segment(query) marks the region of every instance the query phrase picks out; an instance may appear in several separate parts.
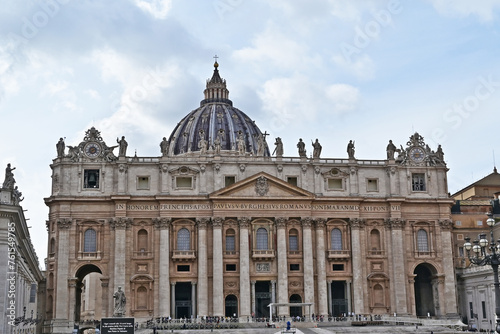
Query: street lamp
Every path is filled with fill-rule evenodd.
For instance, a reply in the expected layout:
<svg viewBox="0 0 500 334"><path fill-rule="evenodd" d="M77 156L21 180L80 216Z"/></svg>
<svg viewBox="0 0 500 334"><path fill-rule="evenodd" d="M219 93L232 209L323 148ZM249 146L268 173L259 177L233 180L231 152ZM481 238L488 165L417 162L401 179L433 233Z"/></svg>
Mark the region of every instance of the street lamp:
<svg viewBox="0 0 500 334"><path fill-rule="evenodd" d="M479 236L479 240L475 240L471 243L470 238L466 236L465 241L463 246L467 252L467 256L471 263L481 266L490 265L493 270L495 301L495 308L496 320L495 333L500 333L500 286L498 274L498 269L500 262L500 238L496 243L493 236L493 226L495 225L495 221L489 212L486 223L490 228L490 240L486 239L486 234L482 232Z"/></svg>

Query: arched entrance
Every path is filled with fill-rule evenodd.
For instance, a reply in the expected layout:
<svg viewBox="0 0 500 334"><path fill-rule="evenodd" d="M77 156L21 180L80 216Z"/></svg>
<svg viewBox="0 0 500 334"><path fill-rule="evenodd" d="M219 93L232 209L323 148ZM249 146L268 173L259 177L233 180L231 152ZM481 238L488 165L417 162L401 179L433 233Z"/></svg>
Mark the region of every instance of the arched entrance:
<svg viewBox="0 0 500 334"><path fill-rule="evenodd" d="M302 310L302 306L290 306L290 316L295 317L297 316L302 317L303 313ZM302 299L300 295L296 294L294 294L290 296L289 302L292 303L302 303Z"/></svg>
<svg viewBox="0 0 500 334"><path fill-rule="evenodd" d="M238 317L238 301L236 296L234 295L228 295L225 299L225 316L228 317Z"/></svg>
<svg viewBox="0 0 500 334"><path fill-rule="evenodd" d="M100 268L92 264L86 264L78 269L75 275L75 292L74 318L76 322L80 323L80 330L84 327L89 328L95 328L95 324L103 317L108 316L104 313L107 306L102 304L103 298L103 293L101 283L102 272Z"/></svg>
<svg viewBox="0 0 500 334"><path fill-rule="evenodd" d="M433 288L433 277L435 276L436 272L435 268L428 264L421 264L416 267L414 271L415 277L414 283L415 299L415 307L417 316L428 316L426 315L434 316L438 315L436 311L436 307L438 303L437 298L437 291L435 292Z"/></svg>

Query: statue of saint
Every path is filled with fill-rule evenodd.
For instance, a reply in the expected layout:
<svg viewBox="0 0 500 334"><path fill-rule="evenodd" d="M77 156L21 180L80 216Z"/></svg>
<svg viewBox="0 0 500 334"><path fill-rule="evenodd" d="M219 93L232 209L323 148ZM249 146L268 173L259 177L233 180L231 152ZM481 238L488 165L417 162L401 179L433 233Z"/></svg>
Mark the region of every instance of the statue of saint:
<svg viewBox="0 0 500 334"><path fill-rule="evenodd" d="M355 149L354 142L351 140L350 140L347 146L347 151L349 159L354 159Z"/></svg>
<svg viewBox="0 0 500 334"><path fill-rule="evenodd" d="M216 155L220 155L221 149L221 141L219 137L219 135L217 135L214 141L214 145L215 153Z"/></svg>
<svg viewBox="0 0 500 334"><path fill-rule="evenodd" d="M393 143L392 140L389 140L389 144L388 144L386 149L387 155L387 159L390 160L394 160L394 155L395 153L397 148L396 147Z"/></svg>
<svg viewBox="0 0 500 334"><path fill-rule="evenodd" d="M207 142L203 137L199 140L198 147L200 149L200 153L202 154L206 154L207 150Z"/></svg>
<svg viewBox="0 0 500 334"><path fill-rule="evenodd" d="M279 137L278 136L275 140L275 146L276 146L273 152L273 154L276 154L276 157L282 157L284 152L283 148L283 144L281 138Z"/></svg>
<svg viewBox="0 0 500 334"><path fill-rule="evenodd" d="M119 145L119 157L124 157L126 156L126 152L128 144L125 139L125 135L124 137L123 135L120 141L117 137L117 142Z"/></svg>
<svg viewBox="0 0 500 334"><path fill-rule="evenodd" d="M167 139L166 141L166 137L163 137L163 139L161 143L160 144L161 152L163 157L167 156L168 152L169 145Z"/></svg>
<svg viewBox="0 0 500 334"><path fill-rule="evenodd" d="M298 152L300 157L307 157L306 153L305 144L302 140L302 138L300 138L298 144L297 143Z"/></svg>
<svg viewBox="0 0 500 334"><path fill-rule="evenodd" d="M237 146L238 152L240 155L244 155L246 150L245 139L243 134L240 130L239 133L237 140Z"/></svg>
<svg viewBox="0 0 500 334"><path fill-rule="evenodd" d="M57 156L58 158L62 158L64 157L65 145L63 138L60 138L60 139L56 145L57 152Z"/></svg>
<svg viewBox="0 0 500 334"><path fill-rule="evenodd" d="M440 162L444 162L444 153L440 144L439 143L436 153L437 158Z"/></svg>
<svg viewBox="0 0 500 334"><path fill-rule="evenodd" d="M122 286L119 286L117 291L114 293L113 297L115 301L114 302L114 311L113 316L117 317L121 317L125 314L125 310L126 300L125 294L121 287Z"/></svg>
<svg viewBox="0 0 500 334"><path fill-rule="evenodd" d="M317 138L316 141L312 143L313 149L313 158L320 158L320 154L321 154L322 147Z"/></svg>
<svg viewBox="0 0 500 334"><path fill-rule="evenodd" d="M5 170L5 178L3 184L3 188L12 190L14 187L15 181L14 176L15 175L11 172L17 168L13 167L15 168L11 168L11 164L9 162Z"/></svg>

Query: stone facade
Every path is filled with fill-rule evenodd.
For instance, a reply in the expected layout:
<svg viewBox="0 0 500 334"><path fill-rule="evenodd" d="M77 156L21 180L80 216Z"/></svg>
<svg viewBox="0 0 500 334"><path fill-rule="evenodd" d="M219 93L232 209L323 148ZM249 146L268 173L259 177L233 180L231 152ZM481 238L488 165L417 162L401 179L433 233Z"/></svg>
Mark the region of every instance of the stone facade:
<svg viewBox="0 0 500 334"><path fill-rule="evenodd" d="M19 204L23 199L21 193L15 185L12 170L9 163L7 167L5 180L0 190L0 272L3 276L0 280L0 333L10 334L25 333L41 333L42 319L45 312L45 295L45 281L39 265L38 259L31 241L30 235L24 214L23 207Z"/></svg>
<svg viewBox="0 0 500 334"><path fill-rule="evenodd" d="M100 298L98 314L103 317L113 315L113 292L121 285L127 297L125 316L143 319L159 316L183 317L236 316L245 321L269 315L268 303L312 302L311 313L318 315L339 315L343 313L451 316L457 313L456 300L444 297L456 294L452 252L450 207L453 202L448 196L446 168L439 151L432 152L418 133L412 134L405 148L387 148L387 160L362 160L354 157L354 146L347 158L300 157L270 156L265 136L241 111L233 108L216 67L213 78L208 82L202 106L183 119L163 146L160 157L114 156L112 147L106 145L97 129L89 129L83 141L52 162L52 195L44 200L49 208L49 242L46 332L62 333L81 320L83 281L89 273L99 273L100 285L94 298ZM272 313L283 316L306 315L306 308L281 306ZM233 137L228 129L238 129ZM93 298L86 291L83 299Z"/></svg>

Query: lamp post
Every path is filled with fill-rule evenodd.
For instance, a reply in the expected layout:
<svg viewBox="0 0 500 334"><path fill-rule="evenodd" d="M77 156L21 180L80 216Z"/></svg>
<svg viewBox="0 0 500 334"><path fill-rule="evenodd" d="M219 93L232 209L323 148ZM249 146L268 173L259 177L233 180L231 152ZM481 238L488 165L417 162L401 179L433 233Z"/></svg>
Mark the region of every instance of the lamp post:
<svg viewBox="0 0 500 334"><path fill-rule="evenodd" d="M492 218L492 214L488 214L487 224L490 228L490 240L487 239L485 233L481 233L479 236L479 240L475 240L471 243L470 238L466 236L465 241L463 246L467 252L467 256L471 263L481 266L490 265L493 270L495 301L495 312L496 318L495 333L500 333L500 286L498 274L498 269L500 262L500 239L495 242L493 235L493 227L496 221Z"/></svg>

